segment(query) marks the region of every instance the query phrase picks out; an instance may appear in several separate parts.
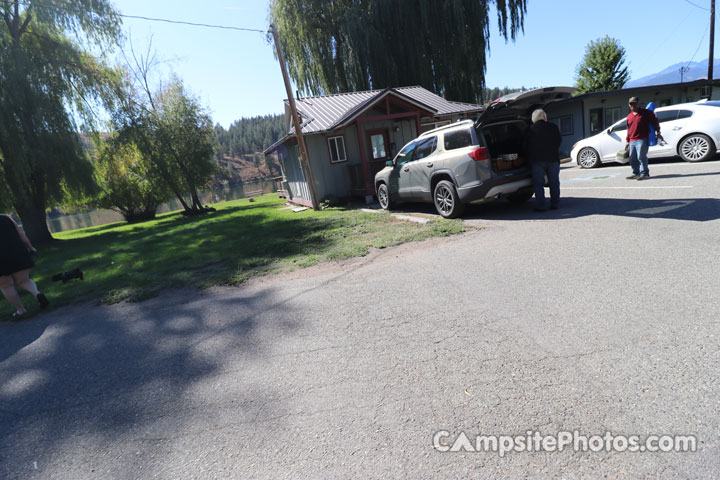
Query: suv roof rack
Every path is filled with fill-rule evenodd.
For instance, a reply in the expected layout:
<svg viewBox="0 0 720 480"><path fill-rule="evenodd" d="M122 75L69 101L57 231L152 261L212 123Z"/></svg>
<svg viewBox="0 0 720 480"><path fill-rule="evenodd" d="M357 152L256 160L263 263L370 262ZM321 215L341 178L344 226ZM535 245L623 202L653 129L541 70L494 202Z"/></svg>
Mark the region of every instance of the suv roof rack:
<svg viewBox="0 0 720 480"><path fill-rule="evenodd" d="M460 125L467 124L471 125L474 124L474 121L470 119L462 119L464 120L459 120L454 123L449 123L451 124L441 126L423 133L419 136L424 136L428 134L435 133L439 131L459 126Z"/></svg>

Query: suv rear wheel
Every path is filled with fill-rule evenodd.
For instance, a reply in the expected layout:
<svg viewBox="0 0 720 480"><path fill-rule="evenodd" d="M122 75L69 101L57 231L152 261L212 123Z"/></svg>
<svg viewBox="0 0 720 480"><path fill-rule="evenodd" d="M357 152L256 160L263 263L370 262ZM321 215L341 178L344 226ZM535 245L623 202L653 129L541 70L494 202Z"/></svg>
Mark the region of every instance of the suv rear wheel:
<svg viewBox="0 0 720 480"><path fill-rule="evenodd" d="M439 214L445 218L455 218L461 215L464 208L464 206L461 202L455 186L449 181L445 180L441 180L434 188L433 196L435 207Z"/></svg>
<svg viewBox="0 0 720 480"><path fill-rule="evenodd" d="M386 184L382 183L378 188L377 192L378 200L380 205L384 210L388 210L394 206L394 202L391 200L389 190Z"/></svg>

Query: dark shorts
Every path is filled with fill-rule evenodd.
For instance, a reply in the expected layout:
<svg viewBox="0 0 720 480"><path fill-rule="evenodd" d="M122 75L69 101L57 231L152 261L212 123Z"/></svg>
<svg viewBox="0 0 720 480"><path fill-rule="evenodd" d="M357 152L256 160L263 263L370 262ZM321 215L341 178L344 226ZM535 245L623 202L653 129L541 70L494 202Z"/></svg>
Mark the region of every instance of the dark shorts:
<svg viewBox="0 0 720 480"><path fill-rule="evenodd" d="M25 255L20 255L13 258L0 258L0 276L6 276L27 269L34 267L35 265L29 254L23 254Z"/></svg>

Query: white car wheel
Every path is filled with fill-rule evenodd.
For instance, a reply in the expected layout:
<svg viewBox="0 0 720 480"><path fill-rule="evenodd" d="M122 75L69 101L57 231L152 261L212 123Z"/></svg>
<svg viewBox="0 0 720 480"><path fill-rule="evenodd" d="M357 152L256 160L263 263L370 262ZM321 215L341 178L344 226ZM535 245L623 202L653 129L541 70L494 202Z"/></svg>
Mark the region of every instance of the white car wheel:
<svg viewBox="0 0 720 480"><path fill-rule="evenodd" d="M597 166L601 163L598 152L594 148L587 147L580 150L578 154L577 161L578 165L582 168L593 168Z"/></svg>
<svg viewBox="0 0 720 480"><path fill-rule="evenodd" d="M682 140L678 148L678 152L683 160L690 162L697 162L709 159L715 152L715 146L711 139L705 135L701 134L694 134Z"/></svg>

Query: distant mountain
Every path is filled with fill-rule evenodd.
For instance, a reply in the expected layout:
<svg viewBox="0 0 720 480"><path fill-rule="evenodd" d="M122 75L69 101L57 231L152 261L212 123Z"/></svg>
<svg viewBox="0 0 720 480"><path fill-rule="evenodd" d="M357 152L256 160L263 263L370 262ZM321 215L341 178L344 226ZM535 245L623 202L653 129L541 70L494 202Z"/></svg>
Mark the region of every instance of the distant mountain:
<svg viewBox="0 0 720 480"><path fill-rule="evenodd" d="M672 65L657 73L629 81L625 86L626 88L653 85L657 85L673 83L679 83L681 80L680 68L689 67L682 75L682 81L685 82L708 78L707 77L708 59L698 62L683 62ZM713 63L713 78L720 78L720 59L715 59Z"/></svg>

